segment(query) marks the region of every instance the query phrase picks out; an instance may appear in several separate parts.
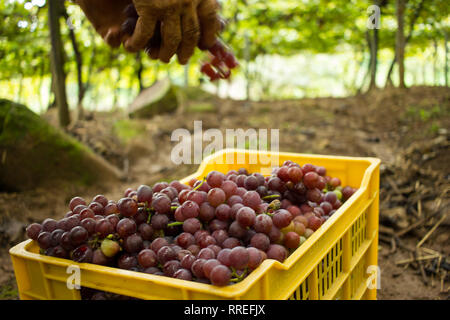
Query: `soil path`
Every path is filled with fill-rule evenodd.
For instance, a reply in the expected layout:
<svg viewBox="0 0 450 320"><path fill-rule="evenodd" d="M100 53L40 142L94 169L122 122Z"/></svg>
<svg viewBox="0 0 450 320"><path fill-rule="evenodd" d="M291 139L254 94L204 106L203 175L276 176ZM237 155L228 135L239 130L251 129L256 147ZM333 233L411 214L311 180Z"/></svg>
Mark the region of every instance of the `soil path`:
<svg viewBox="0 0 450 320"><path fill-rule="evenodd" d="M404 177L406 166L399 165L404 159L421 152L420 165L440 178L423 183L434 184L440 190L449 190L450 168L449 130L450 126L450 89L441 87L415 87L404 90L390 89L348 98L324 98L250 103L242 101L219 100L217 112L185 112L181 114L160 115L145 121L133 120L132 127L140 129L125 143L113 135L117 121L123 116L116 114L95 114L92 120L82 122L72 129L73 133L112 163L127 171L128 180L118 184L80 190L74 187L40 190L18 193L0 193L0 240L3 245L0 251L0 298L13 299L17 297L13 271L7 251L10 246L24 239L23 225L49 217L61 218L67 210L67 204L71 197L78 195L90 199L97 194L103 194L112 199L119 199L127 187L136 187L141 184L152 184L157 181L181 178L195 171L198 165L174 165L170 159L171 150L175 144L171 139L171 133L179 127L193 131L194 121L202 120L203 129L216 128L223 132L227 129L267 128L279 129L280 151L353 156L374 156L382 159L381 211L397 205L389 194L393 192L383 179L384 174L389 174L396 182L406 178L405 184L412 186L417 182ZM421 279L419 270L397 266L395 262L409 257L409 253L397 247L393 254L391 244L380 242L379 263L381 270L381 288L378 294L378 299L448 299L448 281L441 283L440 279L430 280L426 285ZM450 255L449 224L448 218L427 241L428 246L445 254ZM424 228L403 238L404 244L414 247L418 240L428 229ZM447 205L449 198L448 191L440 199ZM425 206L424 210L432 210Z"/></svg>

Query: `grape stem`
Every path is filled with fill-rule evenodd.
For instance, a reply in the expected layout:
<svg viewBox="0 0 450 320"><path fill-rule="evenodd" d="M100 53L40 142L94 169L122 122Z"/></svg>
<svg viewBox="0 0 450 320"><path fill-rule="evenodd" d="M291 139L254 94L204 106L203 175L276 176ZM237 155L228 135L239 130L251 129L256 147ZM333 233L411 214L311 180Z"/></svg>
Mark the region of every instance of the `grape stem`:
<svg viewBox="0 0 450 320"><path fill-rule="evenodd" d="M280 198L280 195L275 195L277 194L273 195L264 196L262 199L265 200L277 199Z"/></svg>
<svg viewBox="0 0 450 320"><path fill-rule="evenodd" d="M237 283L243 280L247 274L248 273L248 269L247 267L245 268L243 273L239 276L236 272L236 271L232 266L231 268L232 272L232 276L236 277L234 278L233 278L229 281L232 282Z"/></svg>
<svg viewBox="0 0 450 320"><path fill-rule="evenodd" d="M175 221L177 222L174 222L167 224L167 227L172 227L174 226L183 225L184 222L179 221Z"/></svg>
<svg viewBox="0 0 450 320"><path fill-rule="evenodd" d="M91 248L97 248L99 245L99 239L98 235L95 235L92 240L88 241L88 243Z"/></svg>
<svg viewBox="0 0 450 320"><path fill-rule="evenodd" d="M195 191L200 188L202 184L206 181L206 177L205 176L202 180L202 182L197 186L192 190Z"/></svg>

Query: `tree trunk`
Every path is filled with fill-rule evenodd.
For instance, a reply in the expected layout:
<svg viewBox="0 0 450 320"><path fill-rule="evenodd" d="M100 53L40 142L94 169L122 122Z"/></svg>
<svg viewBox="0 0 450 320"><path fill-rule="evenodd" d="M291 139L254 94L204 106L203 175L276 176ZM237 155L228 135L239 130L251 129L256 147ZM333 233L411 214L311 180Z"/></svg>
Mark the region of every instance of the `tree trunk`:
<svg viewBox="0 0 450 320"><path fill-rule="evenodd" d="M422 61L422 84L425 85L426 85L426 68L427 64L425 60L423 63Z"/></svg>
<svg viewBox="0 0 450 320"><path fill-rule="evenodd" d="M38 88L38 94L40 107L40 111L42 111L44 108L43 104L41 91L43 86L44 80L44 69L45 65L43 64L41 64L41 67Z"/></svg>
<svg viewBox="0 0 450 320"><path fill-rule="evenodd" d="M91 80L93 72L95 62L95 58L97 51L97 49L95 41L95 34L92 32L90 32L90 37L92 48L91 58L89 62L87 73L87 77L86 81L84 85L84 94L85 96L90 88Z"/></svg>
<svg viewBox="0 0 450 320"><path fill-rule="evenodd" d="M405 47L411 38L414 28L416 21L420 15L421 12L423 7L424 1L425 0L422 0L417 7L410 21L408 34L405 40L405 45L404 43ZM388 72L386 80L386 86L388 85L392 85L392 74L394 66L397 60L396 54L394 54L394 58L391 62Z"/></svg>
<svg viewBox="0 0 450 320"><path fill-rule="evenodd" d="M55 96L54 92L55 92L54 86L54 82L55 82L53 77L51 75L50 80L50 85L49 96L48 105L47 109L55 108L56 107Z"/></svg>
<svg viewBox="0 0 450 320"><path fill-rule="evenodd" d="M244 58L246 62L245 72L246 84L246 99L250 101L250 90L251 86L250 75L250 42L248 33L245 33L245 43L244 54Z"/></svg>
<svg viewBox="0 0 450 320"><path fill-rule="evenodd" d="M360 59L357 58L358 54L359 53L355 52L355 61L357 61L357 64L356 69L354 74L353 79L351 83L351 87L352 91L359 91L355 88L357 88L357 84L358 76L359 75L364 63L364 49L362 49L362 55Z"/></svg>
<svg viewBox="0 0 450 320"><path fill-rule="evenodd" d="M158 80L159 76L160 66L159 62L156 62L155 66L154 67L154 80L151 86L155 84Z"/></svg>
<svg viewBox="0 0 450 320"><path fill-rule="evenodd" d="M189 63L187 63L184 67L184 86L186 89L189 85Z"/></svg>
<svg viewBox="0 0 450 320"><path fill-rule="evenodd" d="M404 49L405 45L404 28L404 18L405 4L405 0L396 0L396 7L397 25L398 23L396 38L396 59L398 64L399 80L399 88L405 88L404 76L405 72L404 65Z"/></svg>
<svg viewBox="0 0 450 320"><path fill-rule="evenodd" d="M77 109L77 119L79 120L83 119L84 115L84 111L82 103L85 93L85 86L83 82L82 71L82 64L83 66L82 56L77 43L75 34L72 26L69 26L69 35L73 49L75 57L76 66L77 72L78 94ZM69 16L64 6L62 6L62 14L65 20L68 22Z"/></svg>
<svg viewBox="0 0 450 320"><path fill-rule="evenodd" d="M378 40L379 38L378 33L378 29L374 28L373 31L372 44L371 49L371 53L370 74L370 79L369 90L375 88L376 88L376 78L378 61L377 57L378 53Z"/></svg>
<svg viewBox="0 0 450 320"><path fill-rule="evenodd" d="M448 34L444 28L444 31L445 51L444 66L445 82L445 86L449 87L448 80Z"/></svg>
<svg viewBox="0 0 450 320"><path fill-rule="evenodd" d="M167 76L171 83L173 83L172 74L170 70L170 69L169 67L166 71Z"/></svg>
<svg viewBox="0 0 450 320"><path fill-rule="evenodd" d="M120 67L117 73L117 77L113 91L114 89L113 106L114 110L118 109L118 104L120 89L120 84L121 76Z"/></svg>
<svg viewBox="0 0 450 320"><path fill-rule="evenodd" d="M20 75L21 74L19 81L19 85L17 95L16 101L19 103L21 103L22 99L23 80L23 74L21 71Z"/></svg>
<svg viewBox="0 0 450 320"><path fill-rule="evenodd" d="M48 2L49 3L48 16L50 33L51 47L50 55L52 76L54 81L53 86L56 103L58 107L59 121L59 125L62 127L66 127L70 122L70 115L67 101L65 81L64 62L64 51L61 36L60 23L59 19L61 15L63 2L57 0L53 0Z"/></svg>
<svg viewBox="0 0 450 320"><path fill-rule="evenodd" d="M369 30L367 29L366 28L365 36L369 50L369 59L366 71L363 77L360 87L357 92L357 93L361 93L363 90L365 86L365 84L369 76L371 70L372 58L371 60L372 46L372 42L370 36Z"/></svg>
<svg viewBox="0 0 450 320"><path fill-rule="evenodd" d="M143 91L144 89L143 81L142 77L143 69L143 65L142 61L141 52L137 52L139 53L136 53L136 60L137 68L136 72L138 80L139 86L139 93Z"/></svg>
<svg viewBox="0 0 450 320"><path fill-rule="evenodd" d="M437 69L437 64L438 48L438 44L436 39L433 39L434 45L433 63L433 84L436 85L438 84Z"/></svg>

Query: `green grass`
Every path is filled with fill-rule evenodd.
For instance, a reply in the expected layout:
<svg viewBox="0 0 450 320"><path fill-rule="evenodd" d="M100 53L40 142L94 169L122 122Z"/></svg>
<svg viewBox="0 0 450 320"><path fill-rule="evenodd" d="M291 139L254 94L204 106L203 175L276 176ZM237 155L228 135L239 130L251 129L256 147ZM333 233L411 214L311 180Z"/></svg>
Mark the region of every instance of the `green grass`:
<svg viewBox="0 0 450 320"><path fill-rule="evenodd" d="M119 120L115 122L113 127L115 133L121 141L126 143L135 138L141 135L145 132L145 128L144 124L131 120L127 119L122 119L124 120Z"/></svg>
<svg viewBox="0 0 450 320"><path fill-rule="evenodd" d="M17 299L18 297L18 291L16 287L12 284L12 281L7 281L9 282L5 284L0 286L0 300L10 300Z"/></svg>
<svg viewBox="0 0 450 320"><path fill-rule="evenodd" d="M419 120L423 122L425 122L431 119L439 119L437 118L448 116L448 111L444 110L445 109L438 105L434 105L431 109L426 109L416 106L410 106L406 111L406 116L415 120Z"/></svg>
<svg viewBox="0 0 450 320"><path fill-rule="evenodd" d="M438 125L436 122L433 122L430 127L429 130L432 135L434 135L438 133L440 129L439 123Z"/></svg>
<svg viewBox="0 0 450 320"><path fill-rule="evenodd" d="M197 103L188 104L190 105L187 107L187 111L190 112L197 113L195 112L203 113L210 112L214 112L216 111L215 107L212 103L204 102L199 102Z"/></svg>

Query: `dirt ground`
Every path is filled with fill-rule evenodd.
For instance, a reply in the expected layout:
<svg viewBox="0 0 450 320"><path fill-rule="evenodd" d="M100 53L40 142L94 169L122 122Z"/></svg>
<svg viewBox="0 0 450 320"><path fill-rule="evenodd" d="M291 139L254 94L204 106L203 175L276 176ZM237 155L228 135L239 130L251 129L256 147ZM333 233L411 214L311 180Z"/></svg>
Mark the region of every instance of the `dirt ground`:
<svg viewBox="0 0 450 320"><path fill-rule="evenodd" d="M326 98L256 102L214 99L215 110L186 109L175 114L158 115L150 120L124 120L121 113L95 114L71 128L71 133L126 173L127 180L115 185L103 185L81 189L73 186L57 186L51 189L40 189L19 193L0 193L0 299L17 299L17 291L13 270L8 253L10 247L24 239L24 226L33 221L40 221L47 217L61 218L68 210L67 203L75 194L89 199L98 194L103 194L112 199L119 199L127 187L184 177L196 170L197 165L175 165L170 160L170 153L175 143L170 140L173 129L185 128L192 132L195 120L202 120L203 130L210 128L226 129L247 128L280 129L280 151L353 156L374 156L382 159L380 202L380 231L379 264L381 271L381 288L378 293L378 299L450 299L447 270L434 274L427 265L418 263L398 264L399 260L411 258L411 251L438 221L443 214L447 215L427 238L422 246L440 253L448 267L450 251L450 219L448 212L450 181L450 89L442 87L414 87L402 90L396 89L376 90L364 95L345 98ZM411 227L416 222L417 226L398 237L398 232Z"/></svg>

